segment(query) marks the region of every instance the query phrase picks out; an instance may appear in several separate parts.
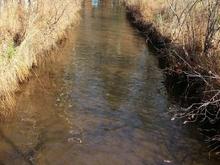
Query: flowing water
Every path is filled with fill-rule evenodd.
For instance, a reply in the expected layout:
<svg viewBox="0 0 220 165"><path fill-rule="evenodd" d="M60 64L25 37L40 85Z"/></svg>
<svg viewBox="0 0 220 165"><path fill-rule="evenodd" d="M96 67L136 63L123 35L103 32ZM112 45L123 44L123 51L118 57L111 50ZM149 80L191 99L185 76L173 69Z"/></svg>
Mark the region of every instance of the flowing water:
<svg viewBox="0 0 220 165"><path fill-rule="evenodd" d="M163 77L161 71L157 66L157 61L147 48L143 39L129 24L125 15L125 9L115 0L91 0L87 0L83 5L81 24L73 31L68 43L55 57L56 61L45 66L42 71L38 70L37 76L33 76L29 82L23 86L22 92L18 93L16 113L9 121L2 122L0 126L0 164L13 165L27 164L48 165L144 165L163 165L167 164L178 165L218 165L218 160L208 160L207 148L200 140L196 139L193 131L179 123L169 121L170 117L167 113L169 105L163 83Z"/></svg>

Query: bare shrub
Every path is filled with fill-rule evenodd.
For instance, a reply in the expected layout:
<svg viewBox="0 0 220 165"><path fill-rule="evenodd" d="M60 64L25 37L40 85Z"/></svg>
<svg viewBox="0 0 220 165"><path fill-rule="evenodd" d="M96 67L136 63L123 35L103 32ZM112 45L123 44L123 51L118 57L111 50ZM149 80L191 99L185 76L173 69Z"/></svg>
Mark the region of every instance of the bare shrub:
<svg viewBox="0 0 220 165"><path fill-rule="evenodd" d="M143 0L129 0L125 2L130 10L137 9L139 10L141 17L141 22L152 22L155 28L164 36L168 37L172 41L171 44L167 44L165 48L159 50L161 54L166 54L168 63L168 65L165 72L172 86L173 85L181 84L182 92L180 97L187 102L182 109L174 112L174 118L181 118L185 120L185 124L194 122L209 123L210 127L218 125L220 117L220 60L219 56L220 52L220 0L157 0L153 1ZM208 139L216 144L212 151L213 152L220 148L219 143L219 136L215 136Z"/></svg>

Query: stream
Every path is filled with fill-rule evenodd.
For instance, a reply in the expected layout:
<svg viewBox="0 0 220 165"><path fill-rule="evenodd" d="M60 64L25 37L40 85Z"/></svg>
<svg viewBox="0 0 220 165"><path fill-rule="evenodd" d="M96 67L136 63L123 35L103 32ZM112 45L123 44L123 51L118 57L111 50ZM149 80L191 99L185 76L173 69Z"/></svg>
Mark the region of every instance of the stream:
<svg viewBox="0 0 220 165"><path fill-rule="evenodd" d="M170 103L163 83L164 79L162 72L158 67L158 60L148 48L140 34L129 24L124 7L116 0L86 0L83 4L80 24L72 30L67 43L54 57L53 61L33 71L33 75L27 83L23 85L17 95L16 113L8 120L1 123L0 128L0 165L27 165L31 164L42 165L164 165L168 164L175 165L218 165L219 161L209 157L207 145L199 138L198 131L184 126L181 122L171 121L171 117L168 113Z"/></svg>

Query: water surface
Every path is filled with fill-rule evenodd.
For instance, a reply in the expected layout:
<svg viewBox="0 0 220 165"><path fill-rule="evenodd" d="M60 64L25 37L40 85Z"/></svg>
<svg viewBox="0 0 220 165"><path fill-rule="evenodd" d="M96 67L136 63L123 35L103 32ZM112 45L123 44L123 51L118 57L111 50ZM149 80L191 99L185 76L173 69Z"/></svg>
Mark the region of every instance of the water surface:
<svg viewBox="0 0 220 165"><path fill-rule="evenodd" d="M70 42L55 56L56 61L43 67L27 84L22 87L22 91L18 94L16 112L13 118L1 124L0 129L0 164L14 165L27 164L52 165L128 165L163 165L167 164L180 165L218 165L217 160L208 160L207 150L204 143L200 142L188 128L170 121L170 117L167 113L169 105L164 86L162 73L155 58L146 46L145 42L126 20L125 9L115 0L87 0L83 5L81 24L73 31L73 37L69 37Z"/></svg>

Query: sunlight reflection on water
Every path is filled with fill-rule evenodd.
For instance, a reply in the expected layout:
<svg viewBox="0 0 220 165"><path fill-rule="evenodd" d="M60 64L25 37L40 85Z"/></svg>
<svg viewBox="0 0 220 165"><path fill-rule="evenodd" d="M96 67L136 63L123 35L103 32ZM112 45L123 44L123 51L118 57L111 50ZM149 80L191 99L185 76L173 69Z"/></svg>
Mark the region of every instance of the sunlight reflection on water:
<svg viewBox="0 0 220 165"><path fill-rule="evenodd" d="M99 3L99 0L92 0L92 4L94 7L98 7Z"/></svg>

